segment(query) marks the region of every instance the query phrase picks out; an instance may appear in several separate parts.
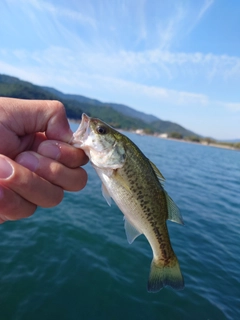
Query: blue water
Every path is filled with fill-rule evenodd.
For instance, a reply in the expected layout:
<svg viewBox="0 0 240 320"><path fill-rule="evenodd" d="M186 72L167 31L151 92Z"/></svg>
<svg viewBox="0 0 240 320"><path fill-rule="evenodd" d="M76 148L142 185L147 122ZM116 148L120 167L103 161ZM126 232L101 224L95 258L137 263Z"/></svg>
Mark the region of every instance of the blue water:
<svg viewBox="0 0 240 320"><path fill-rule="evenodd" d="M105 319L152 319L200 319L240 319L240 152L143 136L143 137L128 133L128 135L159 168L166 179L165 187L180 209L185 223L184 227L168 221L172 245L178 257L185 280L185 290L177 292L167 287L156 294L147 293L146 286L152 254L150 246L142 234L131 246L127 242L123 226L123 217L116 205L108 206L101 194L99 178L89 164L85 167L89 175L88 185L83 191L75 193L66 192L63 202L57 207L50 209L39 208L31 218L15 222L8 222L0 226L0 320Z"/></svg>

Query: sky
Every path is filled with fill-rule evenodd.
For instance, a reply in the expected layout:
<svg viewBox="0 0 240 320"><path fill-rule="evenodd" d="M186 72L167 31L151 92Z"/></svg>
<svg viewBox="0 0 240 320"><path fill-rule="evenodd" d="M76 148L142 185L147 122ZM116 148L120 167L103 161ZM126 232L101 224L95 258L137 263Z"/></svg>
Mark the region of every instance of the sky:
<svg viewBox="0 0 240 320"><path fill-rule="evenodd" d="M53 87L65 93L79 94L105 102L113 102L127 105L137 110L154 115L161 119L175 122L199 134L217 139L240 139L240 0L234 0L62 0L0 0L0 73L17 77L35 84Z"/></svg>

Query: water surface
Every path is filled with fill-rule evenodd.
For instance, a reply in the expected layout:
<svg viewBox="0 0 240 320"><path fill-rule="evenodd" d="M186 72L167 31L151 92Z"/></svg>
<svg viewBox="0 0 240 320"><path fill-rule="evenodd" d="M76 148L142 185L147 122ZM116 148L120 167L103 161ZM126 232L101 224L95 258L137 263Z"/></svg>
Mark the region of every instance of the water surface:
<svg viewBox="0 0 240 320"><path fill-rule="evenodd" d="M146 286L152 255L150 246L143 235L137 238L131 246L127 242L123 226L123 217L116 205L108 206L101 194L101 184L96 174L89 164L85 167L89 175L88 185L83 191L74 193L66 192L63 202L57 207L50 209L39 208L31 218L15 222L10 222L0 225L0 319L5 320L92 319L158 319L218 319L240 319L240 197L240 152L137 135L127 134L158 167L166 179L165 188L180 208L185 224L181 226L168 221L172 245L178 257L185 280L185 290L177 292L168 287L155 294L147 293Z"/></svg>

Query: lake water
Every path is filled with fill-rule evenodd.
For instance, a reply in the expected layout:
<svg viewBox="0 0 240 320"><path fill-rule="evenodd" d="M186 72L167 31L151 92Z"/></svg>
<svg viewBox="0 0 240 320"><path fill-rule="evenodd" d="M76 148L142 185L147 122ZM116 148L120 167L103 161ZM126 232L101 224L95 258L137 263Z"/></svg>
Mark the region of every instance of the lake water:
<svg viewBox="0 0 240 320"><path fill-rule="evenodd" d="M39 208L31 218L15 222L10 222L0 225L0 320L53 320L97 319L126 320L188 319L201 320L240 319L240 152L137 135L127 134L159 168L166 179L165 187L180 209L185 223L184 227L168 221L171 240L174 250L178 257L185 280L185 290L177 292L168 287L155 294L148 293L146 287L152 255L150 246L143 235L137 238L132 245L128 244L123 226L123 216L115 204L109 207L102 196L100 180L89 164L85 167L89 175L88 185L83 191L75 193L66 192L63 202L57 207L50 209Z"/></svg>

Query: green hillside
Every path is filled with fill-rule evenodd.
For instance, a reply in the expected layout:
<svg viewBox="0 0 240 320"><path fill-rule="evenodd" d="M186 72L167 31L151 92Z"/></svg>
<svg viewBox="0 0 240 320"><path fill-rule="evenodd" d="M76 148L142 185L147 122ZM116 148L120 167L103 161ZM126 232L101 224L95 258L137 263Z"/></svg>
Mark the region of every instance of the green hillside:
<svg viewBox="0 0 240 320"><path fill-rule="evenodd" d="M73 95L65 94L53 88L43 87L35 85L29 82L23 81L15 77L0 74L0 96L5 97L9 97L25 99L59 100L64 104L67 115L70 119L80 120L83 112L84 112L90 116L100 118L114 127L128 130L132 130L140 128L150 133L177 133L184 137L197 135L190 131L175 123L161 120L151 115L145 114L127 106L110 103L105 103L79 95Z"/></svg>

